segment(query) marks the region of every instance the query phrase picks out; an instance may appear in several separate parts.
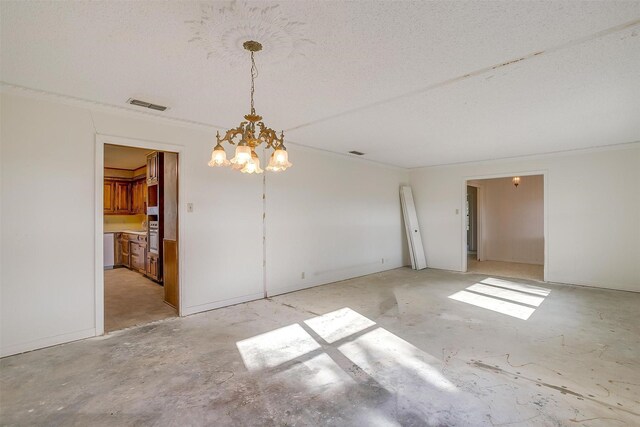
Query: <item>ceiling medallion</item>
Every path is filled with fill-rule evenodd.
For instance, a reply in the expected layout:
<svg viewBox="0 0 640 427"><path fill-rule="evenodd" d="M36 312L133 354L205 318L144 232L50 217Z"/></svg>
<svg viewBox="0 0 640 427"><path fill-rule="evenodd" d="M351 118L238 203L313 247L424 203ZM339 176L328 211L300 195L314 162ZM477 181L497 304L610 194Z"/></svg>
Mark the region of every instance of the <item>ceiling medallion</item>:
<svg viewBox="0 0 640 427"><path fill-rule="evenodd" d="M244 42L243 47L250 52L251 60L250 114L243 116L247 121L242 121L238 127L226 131L225 135L221 139L219 131L216 135L217 143L212 152L208 165L212 167L217 166L230 166L235 170L239 170L243 173L262 173L263 171L260 167L260 160L254 149L264 142L267 148L274 149L266 169L274 172L283 171L292 166L288 159L288 154L284 145L284 135L281 130L279 138L276 131L265 126L260 115L256 114L254 106L254 81L258 74L253 54L262 50L262 45L258 42L250 40ZM226 152L221 144L223 141L233 145L237 144L234 157L229 161L226 156Z"/></svg>
<svg viewBox="0 0 640 427"><path fill-rule="evenodd" d="M307 38L306 23L286 13L280 5L270 2L224 1L200 3L200 12L196 19L185 21L190 29L191 37L188 41L204 50L207 59L214 59L217 66L232 67L245 62L246 58L241 47L245 40L259 40L269 50L261 53L260 64L279 64L285 62L303 60L315 43Z"/></svg>

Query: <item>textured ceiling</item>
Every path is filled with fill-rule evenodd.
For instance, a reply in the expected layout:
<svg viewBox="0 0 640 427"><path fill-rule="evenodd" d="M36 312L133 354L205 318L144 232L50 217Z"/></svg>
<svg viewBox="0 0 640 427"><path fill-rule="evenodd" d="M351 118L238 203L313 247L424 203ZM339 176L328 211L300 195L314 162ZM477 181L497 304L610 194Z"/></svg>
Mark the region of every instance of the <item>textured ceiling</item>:
<svg viewBox="0 0 640 427"><path fill-rule="evenodd" d="M256 108L271 128L284 129L290 142L336 152L363 151L369 160L409 167L482 160L640 141L640 2L590 1L474 2L236 2L1 2L1 77L7 83L122 106L130 96L170 106L161 115L206 123L223 128L236 126L248 111L249 59L240 46L249 37L263 42L265 50L255 55L260 73L256 83Z"/></svg>

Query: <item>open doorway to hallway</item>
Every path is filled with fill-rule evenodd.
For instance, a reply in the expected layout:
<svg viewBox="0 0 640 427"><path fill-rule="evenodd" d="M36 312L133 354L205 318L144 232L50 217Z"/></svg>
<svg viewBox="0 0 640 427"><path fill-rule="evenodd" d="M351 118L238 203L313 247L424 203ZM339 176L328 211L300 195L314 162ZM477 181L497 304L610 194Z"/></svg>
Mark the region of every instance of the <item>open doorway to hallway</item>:
<svg viewBox="0 0 640 427"><path fill-rule="evenodd" d="M104 249L104 332L109 332L176 316L178 308L178 154L174 153L134 147L104 144L103 205Z"/></svg>
<svg viewBox="0 0 640 427"><path fill-rule="evenodd" d="M474 273L542 281L544 280L544 175L529 175L484 179L470 180L466 182L467 196L465 229L466 233L466 250L467 272Z"/></svg>

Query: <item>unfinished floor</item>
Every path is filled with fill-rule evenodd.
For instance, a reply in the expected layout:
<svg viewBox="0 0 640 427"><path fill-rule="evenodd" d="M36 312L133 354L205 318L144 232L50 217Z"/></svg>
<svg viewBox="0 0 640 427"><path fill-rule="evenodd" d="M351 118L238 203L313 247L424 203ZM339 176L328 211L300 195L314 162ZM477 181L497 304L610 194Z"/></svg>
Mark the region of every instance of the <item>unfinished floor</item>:
<svg viewBox="0 0 640 427"><path fill-rule="evenodd" d="M104 270L104 322L105 332L110 332L148 323L159 320L177 316L176 310L164 302L164 288L156 283L148 279L141 274L125 268Z"/></svg>
<svg viewBox="0 0 640 427"><path fill-rule="evenodd" d="M482 275L426 270L418 272L403 268L182 318L166 320L96 338L1 359L0 365L2 423L12 425L239 425L475 426L640 425L640 325L637 318L640 294L516 280L502 280Z"/></svg>
<svg viewBox="0 0 640 427"><path fill-rule="evenodd" d="M469 254L467 262L467 272L470 273L495 275L499 276L531 280L544 281L544 265L496 261L478 261L475 254Z"/></svg>

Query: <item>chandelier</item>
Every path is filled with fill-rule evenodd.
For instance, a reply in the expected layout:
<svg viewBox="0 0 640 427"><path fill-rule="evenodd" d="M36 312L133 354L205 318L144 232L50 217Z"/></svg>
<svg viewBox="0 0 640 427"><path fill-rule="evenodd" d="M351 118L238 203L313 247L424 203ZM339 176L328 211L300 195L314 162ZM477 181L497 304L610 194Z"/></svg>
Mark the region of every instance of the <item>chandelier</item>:
<svg viewBox="0 0 640 427"><path fill-rule="evenodd" d="M255 41L247 41L242 45L251 55L251 71L250 114L243 116L247 121L242 121L238 127L226 131L225 135L221 139L219 131L216 135L217 143L212 152L211 159L207 165L212 166L230 166L235 170L239 170L243 173L260 173L264 171L260 167L260 160L254 149L264 142L266 147L274 149L266 169L274 172L283 171L292 166L288 160L288 156L284 142L284 134L280 131L280 138L273 129L265 126L260 115L255 114L254 103L254 81L258 74L254 58L254 53L262 50L262 45ZM235 156L229 161L222 145L223 141L236 146Z"/></svg>

